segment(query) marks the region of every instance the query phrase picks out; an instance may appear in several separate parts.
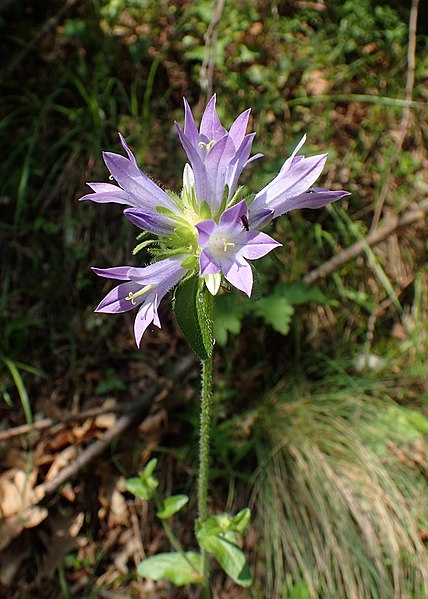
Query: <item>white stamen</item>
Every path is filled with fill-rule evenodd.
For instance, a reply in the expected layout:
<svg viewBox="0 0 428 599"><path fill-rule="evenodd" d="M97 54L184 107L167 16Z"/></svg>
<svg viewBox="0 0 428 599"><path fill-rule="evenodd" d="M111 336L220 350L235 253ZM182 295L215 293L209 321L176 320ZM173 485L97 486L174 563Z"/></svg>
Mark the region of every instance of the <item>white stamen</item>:
<svg viewBox="0 0 428 599"><path fill-rule="evenodd" d="M235 247L235 244L232 242L228 242L225 240L223 240L223 251L226 252L227 252L230 247Z"/></svg>
<svg viewBox="0 0 428 599"><path fill-rule="evenodd" d="M148 291L156 287L157 286L153 284L149 284L144 287L138 291L134 293L135 292L129 292L128 296L124 298L126 299L124 300L131 301L132 305L136 305L135 300L135 298L140 296L147 292Z"/></svg>
<svg viewBox="0 0 428 599"><path fill-rule="evenodd" d="M202 141L198 143L198 146L201 148L205 148L207 152L207 154L216 142L214 141L216 140L212 140L207 143L203 142Z"/></svg>

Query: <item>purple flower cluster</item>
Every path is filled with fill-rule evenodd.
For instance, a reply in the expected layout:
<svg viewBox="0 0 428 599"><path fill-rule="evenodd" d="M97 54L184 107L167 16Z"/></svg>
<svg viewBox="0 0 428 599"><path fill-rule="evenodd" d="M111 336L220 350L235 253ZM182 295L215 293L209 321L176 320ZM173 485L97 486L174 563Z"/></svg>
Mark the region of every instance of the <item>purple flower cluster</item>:
<svg viewBox="0 0 428 599"><path fill-rule="evenodd" d="M248 262L262 257L281 244L260 230L278 216L297 208L320 208L349 194L345 191L332 191L311 187L320 175L327 159L327 154L306 158L296 155L306 140L305 135L292 154L285 162L277 176L250 201L239 199L238 180L244 168L261 154L250 156L254 133L246 134L250 109L239 115L228 132L222 125L215 110L216 97L212 96L206 107L198 130L188 103L184 99L185 115L184 130L176 123L179 137L189 161L184 170L181 195L164 191L139 169L133 154L120 134L120 140L128 157L104 151L104 162L117 185L106 183L89 183L93 192L80 198L100 203L117 203L125 205L124 215L139 228L156 238L156 261L145 267L122 266L108 269L93 269L97 275L123 281L106 296L96 308L97 312L117 313L127 311L139 306L135 322L135 336L138 347L147 327L152 323L159 327L158 307L165 294L185 277L197 272L213 295L217 293L223 276L232 285L250 296L253 284L252 269Z"/></svg>

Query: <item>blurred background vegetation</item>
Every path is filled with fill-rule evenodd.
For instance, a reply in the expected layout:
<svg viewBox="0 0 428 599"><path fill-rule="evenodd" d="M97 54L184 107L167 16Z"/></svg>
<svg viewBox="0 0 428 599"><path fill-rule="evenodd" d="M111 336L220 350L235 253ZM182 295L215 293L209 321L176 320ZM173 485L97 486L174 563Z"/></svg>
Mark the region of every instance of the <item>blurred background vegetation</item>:
<svg viewBox="0 0 428 599"><path fill-rule="evenodd" d="M266 157L248 168L242 181L253 194L276 174L302 134L307 133L306 155L329 151L329 161L319 186L352 191L352 195L327 209L294 213L276 222L274 236L283 242L281 268L264 258L260 275L264 296L259 302L247 302L237 295L222 296L217 301L216 432L213 450L213 511L240 508L251 498L254 524L246 543L257 582L243 594L215 574L218 597L423 599L428 593L427 527L428 425L428 274L427 259L428 19L412 0L417 22L416 46L412 51L411 2L364 0L273 0L178 1L124 0L1 0L0 5L1 88L0 125L2 135L0 247L0 433L45 417L56 421L109 400L119 403L135 398L170 370L188 350L165 301L160 315L164 328L147 331L141 352L133 345L132 314L108 317L92 313L107 288L89 269L129 263L137 232L121 215L120 207L79 204L86 182L108 180L100 150L121 151L116 131L124 133L142 169L166 188L179 189L185 160L172 121L183 122L183 95L199 116L211 92L217 92L219 116L228 128L236 114L251 106L251 129L257 132L254 149ZM8 597L167 597L168 587L135 580L135 546L120 563L114 557L146 526L147 555L168 546L146 507L134 504L121 486L118 491L130 513L124 521L115 522L99 488L132 474L154 453L159 457L165 487L189 491L194 475L198 380L192 377L168 408L158 404L152 413L154 428L137 430L132 444L114 443L104 463L80 474L68 494L58 492L43 507L47 514L38 526L25 528L2 552L8 567L0 581ZM55 429L0 441L5 476L18 468L15 455L25 456L23 471L35 473L35 484L46 476L46 457L75 444L89 445L93 438L69 430L60 443ZM49 540L57 537L59 513L71 521L81 513L78 542L59 550L51 568L46 568ZM322 276L316 269L358 241L362 250ZM393 227L376 246L366 236L410 214L407 226ZM21 542L34 551L19 558L10 550ZM192 547L191 531L182 523L184 536ZM173 596L197 597L188 589Z"/></svg>

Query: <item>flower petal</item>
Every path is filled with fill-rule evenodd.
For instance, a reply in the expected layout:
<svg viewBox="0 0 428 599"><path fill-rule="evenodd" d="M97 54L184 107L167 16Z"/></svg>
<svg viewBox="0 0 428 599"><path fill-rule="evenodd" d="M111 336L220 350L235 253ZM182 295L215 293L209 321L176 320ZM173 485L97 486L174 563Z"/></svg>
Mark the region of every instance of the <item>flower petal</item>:
<svg viewBox="0 0 428 599"><path fill-rule="evenodd" d="M235 155L235 147L230 137L226 135L217 141L209 151L205 159L206 176L210 187L208 197L204 198L208 203L213 214L217 213L222 203L224 190L226 182L226 175L228 167ZM197 180L195 172L195 181Z"/></svg>
<svg viewBox="0 0 428 599"><path fill-rule="evenodd" d="M287 200L275 211L275 216L279 216L291 210L305 208L315 209L320 208L328 204L336 201L350 194L349 192L342 190L335 191L325 190L315 191L314 189Z"/></svg>
<svg viewBox="0 0 428 599"><path fill-rule="evenodd" d="M185 114L184 134L188 139L192 146L197 146L199 139L199 133L197 128L189 105L186 99L183 98Z"/></svg>
<svg viewBox="0 0 428 599"><path fill-rule="evenodd" d="M248 123L250 112L251 114L251 109L247 109L236 118L231 127L229 131L229 134L232 139L234 144L236 148L239 148L242 143L244 139Z"/></svg>
<svg viewBox="0 0 428 599"><path fill-rule="evenodd" d="M253 209L260 206L267 207L276 210L281 206L283 202L289 199L307 191L319 177L324 167L328 154L324 154L308 158L304 158L295 163L286 171L281 171L278 176L256 195L252 204Z"/></svg>
<svg viewBox="0 0 428 599"><path fill-rule="evenodd" d="M214 259L209 251L204 249L200 255L200 275L213 275L220 272L220 267Z"/></svg>
<svg viewBox="0 0 428 599"><path fill-rule="evenodd" d="M137 167L137 163L134 155L127 144L124 137L123 136L120 132L118 132L119 138L122 146L126 152L130 161Z"/></svg>
<svg viewBox="0 0 428 599"><path fill-rule="evenodd" d="M224 211L221 216L219 221L219 225L222 229L227 228L233 228L238 231L243 227L243 222L242 217L247 217L248 212L245 200L241 200L240 202Z"/></svg>
<svg viewBox="0 0 428 599"><path fill-rule="evenodd" d="M87 184L93 191L98 193L101 192L114 192L119 191L125 193L123 190L116 185L110 183L100 182L90 182L92 183L87 183Z"/></svg>
<svg viewBox="0 0 428 599"><path fill-rule="evenodd" d="M198 238L198 243L202 248L207 244L211 235L217 226L214 220L210 219L201 222L195 225L199 233Z"/></svg>
<svg viewBox="0 0 428 599"><path fill-rule="evenodd" d="M117 267L102 269L94 267L91 268L92 271L99 276L102 277L120 280L124 280L129 281L128 271L133 267L129 266L120 266Z"/></svg>
<svg viewBox="0 0 428 599"><path fill-rule="evenodd" d="M182 255L178 255L171 258L167 258L144 267L138 267L130 268L128 272L128 277L141 286L150 285L157 285L160 289L164 290L162 294L160 290L158 292L160 302L165 293L179 281L184 275L189 270L181 266L187 256Z"/></svg>
<svg viewBox="0 0 428 599"><path fill-rule="evenodd" d="M253 274L250 266L243 257L241 260L229 261L222 266L222 273L229 282L237 288L245 293L250 298L253 284Z"/></svg>
<svg viewBox="0 0 428 599"><path fill-rule="evenodd" d="M126 218L135 225L141 229L157 234L166 234L171 233L176 225L165 215L154 213L144 213L141 209L135 208L130 208L123 211Z"/></svg>
<svg viewBox="0 0 428 599"><path fill-rule="evenodd" d="M156 326L161 327L157 312L157 298L153 298L153 301L148 301L142 305L136 316L134 324L134 334L137 347L140 348L142 338L144 333L149 325L153 322Z"/></svg>
<svg viewBox="0 0 428 599"><path fill-rule="evenodd" d="M226 183L229 187L228 200L232 197L236 189L239 177L247 164L255 158L255 157L249 160L249 157L255 133L245 136L234 157L229 164L226 179Z"/></svg>
<svg viewBox="0 0 428 599"><path fill-rule="evenodd" d="M281 246L282 244L278 242L268 235L264 233L255 231L252 231L245 234L246 239L245 244L239 254L245 258L253 260L261 258L277 247Z"/></svg>
<svg viewBox="0 0 428 599"><path fill-rule="evenodd" d="M249 229L257 229L262 228L271 222L275 215L275 211L268 208L261 208L257 211L253 211L250 204L248 217L249 225Z"/></svg>
<svg viewBox="0 0 428 599"><path fill-rule="evenodd" d="M193 172L197 198L200 204L204 199L208 202L211 195L211 189L205 165L196 148L184 134L179 125L176 122L176 126L180 141L185 151Z"/></svg>
<svg viewBox="0 0 428 599"><path fill-rule="evenodd" d="M205 135L210 142L212 140L217 141L227 133L226 129L222 126L215 109L216 101L216 95L214 94L209 101L202 116L200 127L200 134Z"/></svg>
<svg viewBox="0 0 428 599"><path fill-rule="evenodd" d="M218 273L205 275L204 277L205 283L209 291L213 296L217 295L218 292L220 288L221 282L221 275L218 271Z"/></svg>
<svg viewBox="0 0 428 599"><path fill-rule="evenodd" d="M95 193L86 194L78 200L83 201L89 200L98 203L116 203L128 205L132 202L132 200L127 192L123 190L118 186L106 183L88 183Z"/></svg>
<svg viewBox="0 0 428 599"><path fill-rule="evenodd" d="M100 303L95 310L95 312L116 313L126 312L131 310L145 299L141 295L134 300L134 303L126 299L129 295L129 293L136 293L140 289L139 285L132 281L128 281L128 282L120 284L109 292Z"/></svg>
<svg viewBox="0 0 428 599"><path fill-rule="evenodd" d="M305 133L298 143L290 157L286 160L281 168L280 172L284 174L288 171L292 164L295 159L296 155L306 141L307 137Z"/></svg>
<svg viewBox="0 0 428 599"><path fill-rule="evenodd" d="M112 175L117 182L131 197L132 201L131 206L147 209L155 211L157 206L162 206L177 212L178 208L173 200L155 183L146 175L132 162L123 156L113 153L107 152L103 152L103 157L106 165Z"/></svg>

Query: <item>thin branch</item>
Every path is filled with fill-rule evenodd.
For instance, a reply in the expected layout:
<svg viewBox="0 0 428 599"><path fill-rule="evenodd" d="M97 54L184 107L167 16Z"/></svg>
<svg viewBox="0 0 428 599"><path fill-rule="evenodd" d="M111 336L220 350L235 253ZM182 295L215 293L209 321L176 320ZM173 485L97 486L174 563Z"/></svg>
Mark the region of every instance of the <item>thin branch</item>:
<svg viewBox="0 0 428 599"><path fill-rule="evenodd" d="M0 431L0 442L9 440L13 438L34 433L35 432L41 432L56 427L65 427L68 422L77 422L91 418L95 418L102 415L125 411L130 405L129 403L110 407L108 408L103 407L90 409L74 414L70 414L66 415L61 418L56 420L49 418L42 419L30 424L25 424L10 428L6 430Z"/></svg>
<svg viewBox="0 0 428 599"><path fill-rule="evenodd" d="M94 442L85 449L75 461L61 470L58 475L53 479L40 484L34 490L38 503L47 495L53 494L59 487L78 474L81 470L85 468L99 456L104 453L115 438L122 434L134 423L145 416L148 412L155 398L162 390L161 385L156 385L147 391L131 408L128 412L119 418L115 425L98 440ZM195 362L194 355L184 357L170 376L171 382L177 382L183 379L184 375L194 366Z"/></svg>
<svg viewBox="0 0 428 599"><path fill-rule="evenodd" d="M200 81L201 89L206 93L209 98L212 94L214 69L216 62L218 31L219 25L224 7L225 0L216 0L213 15L204 38L205 42L204 56L201 68Z"/></svg>
<svg viewBox="0 0 428 599"><path fill-rule="evenodd" d="M370 231L375 230L379 222L383 208L385 200L389 191L391 180L391 173L398 160L403 144L409 128L411 117L411 112L409 106L404 107L400 126L400 130L395 149L388 168L388 173L383 183L381 190L377 199L373 218ZM411 103L413 91L415 75L416 32L419 0L412 0L409 23L409 38L407 56L407 78L405 92L405 100Z"/></svg>
<svg viewBox="0 0 428 599"><path fill-rule="evenodd" d="M398 229L422 220L426 218L428 213L428 199L419 204L418 208L413 209L398 217L392 217L380 228L371 232L362 240L358 241L335 256L317 268L308 273L304 278L304 282L310 284L321 278L325 277L337 270L345 264L364 252L367 245L372 246L376 245L381 242Z"/></svg>

